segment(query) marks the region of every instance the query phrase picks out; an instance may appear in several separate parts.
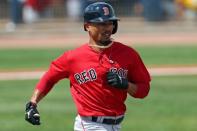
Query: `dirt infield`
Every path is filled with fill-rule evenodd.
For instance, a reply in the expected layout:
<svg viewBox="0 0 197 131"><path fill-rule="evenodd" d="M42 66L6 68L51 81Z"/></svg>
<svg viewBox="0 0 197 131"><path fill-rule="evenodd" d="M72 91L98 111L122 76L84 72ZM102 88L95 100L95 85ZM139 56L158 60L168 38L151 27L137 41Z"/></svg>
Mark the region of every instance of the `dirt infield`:
<svg viewBox="0 0 197 131"><path fill-rule="evenodd" d="M14 37L8 38L10 37L5 37L0 39L0 48L52 48L56 47L57 48L73 46L78 46L88 41L88 39L87 35L81 35L78 34L74 35L69 35L61 36L63 35L55 36L47 36L27 38ZM186 43L188 44L186 45L197 45L197 33L183 34L184 33L168 34L161 33L159 34L121 34L114 36L115 40L120 41L128 45L159 45L163 44L168 45L182 45Z"/></svg>
<svg viewBox="0 0 197 131"><path fill-rule="evenodd" d="M13 32L7 32L0 28L0 48L59 48L71 46L78 46L88 41L88 35L83 29L83 23L79 22L75 22L59 20L54 21L36 23L31 25L21 25ZM185 44L190 45L197 45L197 26L196 22L189 22L185 21L185 22L181 21L169 22L151 23L136 19L126 19L122 18L119 24L118 32L112 37L116 40L128 45L159 45L164 44L168 46L171 45L181 45Z"/></svg>
<svg viewBox="0 0 197 131"><path fill-rule="evenodd" d="M195 67L177 67L179 68L171 67L166 67L160 68L162 67L156 68L150 68L148 69L152 77L153 76L165 76L182 75L197 75L197 66ZM39 79L44 73L44 71L23 71L21 72L0 72L0 80L24 80Z"/></svg>

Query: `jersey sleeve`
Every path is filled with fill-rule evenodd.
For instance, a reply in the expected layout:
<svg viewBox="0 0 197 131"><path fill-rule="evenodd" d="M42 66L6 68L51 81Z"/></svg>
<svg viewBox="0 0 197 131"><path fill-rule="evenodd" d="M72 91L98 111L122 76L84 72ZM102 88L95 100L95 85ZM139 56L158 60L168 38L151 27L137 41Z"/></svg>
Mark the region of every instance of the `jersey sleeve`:
<svg viewBox="0 0 197 131"><path fill-rule="evenodd" d="M45 94L47 94L51 89L54 85L56 83L60 80L64 78L68 78L69 74L69 65L68 65L69 63L68 58L69 52L66 52L55 60L51 62L51 64L47 72L45 72L45 73L40 80L37 85L36 88L37 89Z"/></svg>
<svg viewBox="0 0 197 131"><path fill-rule="evenodd" d="M128 76L130 78L128 78L130 82L132 82L137 85L137 90L135 94L134 93L133 97L138 98L143 98L147 96L149 92L150 88L150 82L151 80L150 75L145 66L141 58L137 52L136 53L134 57L130 57L134 59L133 60L132 64L130 66Z"/></svg>

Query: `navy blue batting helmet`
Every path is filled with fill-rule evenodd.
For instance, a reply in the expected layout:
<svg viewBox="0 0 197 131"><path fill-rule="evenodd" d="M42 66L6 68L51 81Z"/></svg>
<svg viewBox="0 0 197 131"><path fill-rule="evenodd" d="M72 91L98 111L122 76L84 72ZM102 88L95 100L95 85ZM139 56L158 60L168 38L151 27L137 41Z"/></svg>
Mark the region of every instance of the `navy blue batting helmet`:
<svg viewBox="0 0 197 131"><path fill-rule="evenodd" d="M84 22L97 23L102 23L108 21L113 21L114 27L113 32L112 30L112 34L115 34L117 31L118 26L118 22L116 22L120 19L116 17L114 11L113 7L109 4L104 2L96 2L94 3L89 5L85 8L84 15ZM84 27L85 31L87 30Z"/></svg>

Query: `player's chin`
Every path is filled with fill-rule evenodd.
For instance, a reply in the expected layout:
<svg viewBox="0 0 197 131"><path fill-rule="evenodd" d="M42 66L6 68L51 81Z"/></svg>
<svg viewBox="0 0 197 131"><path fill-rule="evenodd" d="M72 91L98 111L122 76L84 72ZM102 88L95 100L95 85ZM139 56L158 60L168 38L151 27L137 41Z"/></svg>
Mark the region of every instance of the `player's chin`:
<svg viewBox="0 0 197 131"><path fill-rule="evenodd" d="M103 38L99 41L111 41L111 37L110 36L108 37L101 37Z"/></svg>
<svg viewBox="0 0 197 131"><path fill-rule="evenodd" d="M102 39L104 40L100 40L99 43L104 46L106 46L110 44L112 42L111 39Z"/></svg>

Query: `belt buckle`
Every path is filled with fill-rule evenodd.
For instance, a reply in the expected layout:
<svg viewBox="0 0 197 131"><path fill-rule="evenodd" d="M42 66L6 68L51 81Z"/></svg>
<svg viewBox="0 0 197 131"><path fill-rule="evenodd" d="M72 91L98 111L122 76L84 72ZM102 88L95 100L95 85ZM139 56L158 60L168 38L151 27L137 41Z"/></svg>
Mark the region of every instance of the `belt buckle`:
<svg viewBox="0 0 197 131"><path fill-rule="evenodd" d="M97 122L98 118L99 117L93 116L92 115L91 119L93 122Z"/></svg>
<svg viewBox="0 0 197 131"><path fill-rule="evenodd" d="M118 123L117 119L108 118L104 118L106 119L103 119L102 123L106 124L110 124L115 125Z"/></svg>
<svg viewBox="0 0 197 131"><path fill-rule="evenodd" d="M119 120L115 118L113 122L114 126L115 125L117 124L117 120Z"/></svg>

